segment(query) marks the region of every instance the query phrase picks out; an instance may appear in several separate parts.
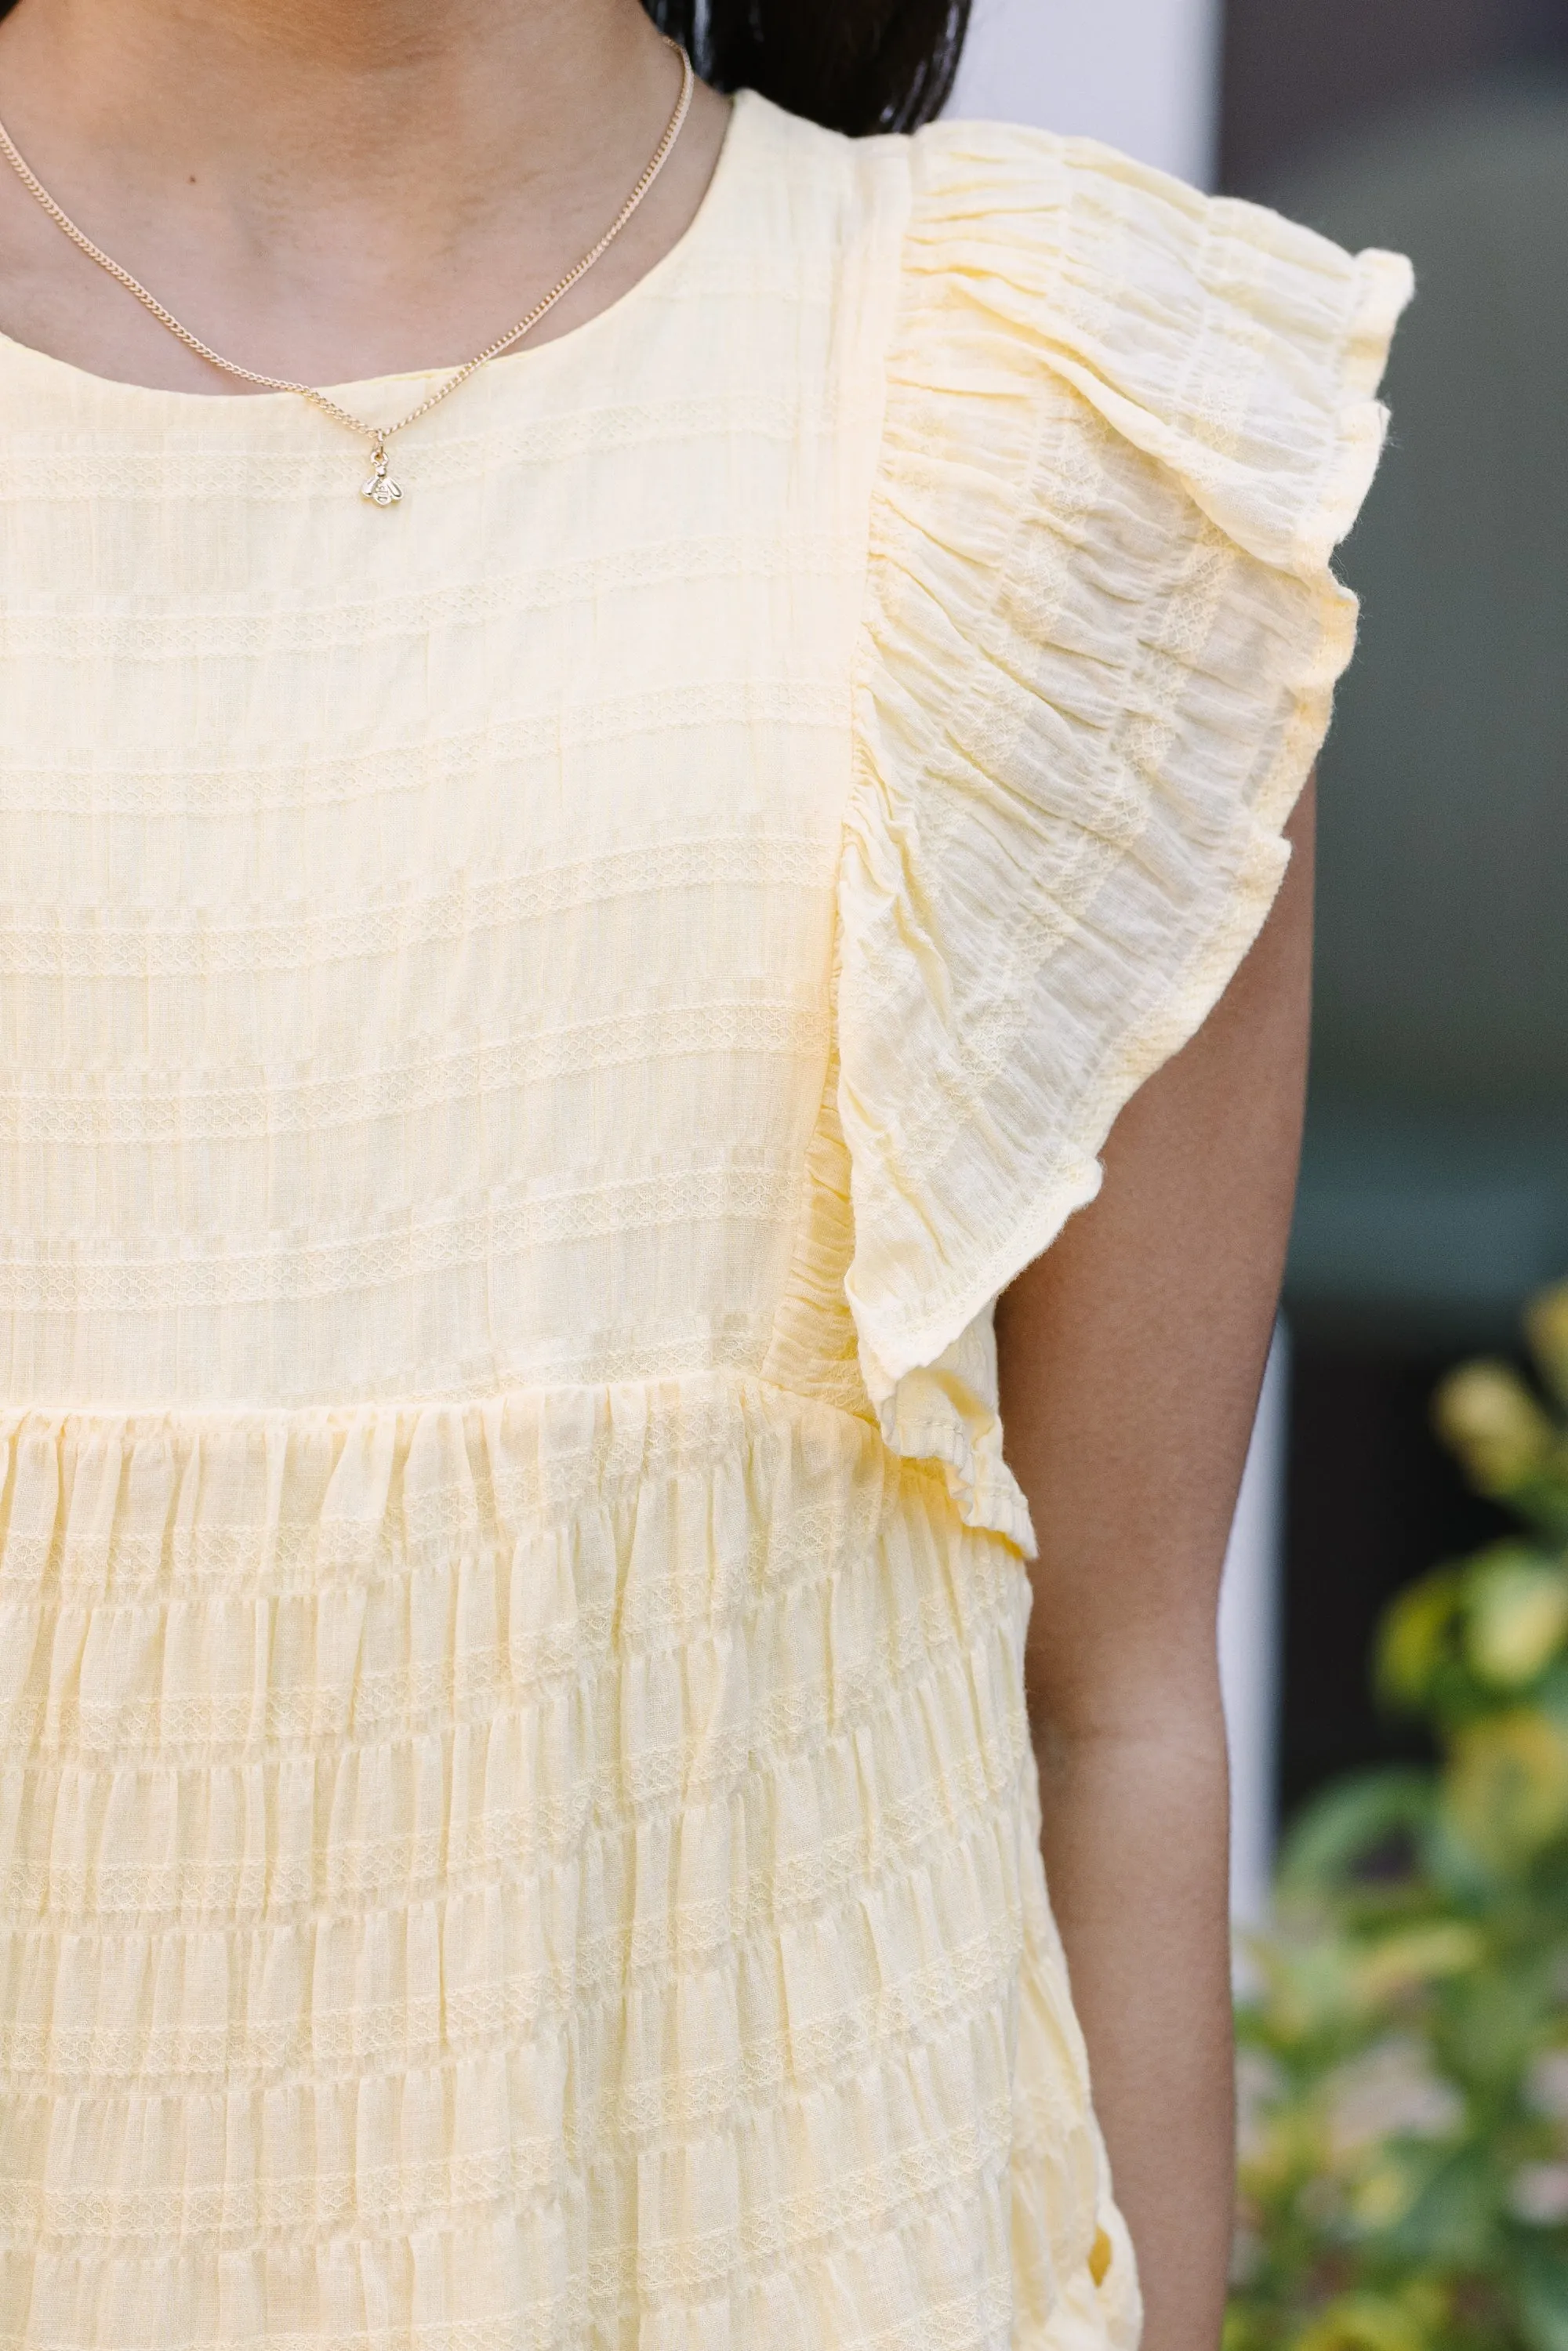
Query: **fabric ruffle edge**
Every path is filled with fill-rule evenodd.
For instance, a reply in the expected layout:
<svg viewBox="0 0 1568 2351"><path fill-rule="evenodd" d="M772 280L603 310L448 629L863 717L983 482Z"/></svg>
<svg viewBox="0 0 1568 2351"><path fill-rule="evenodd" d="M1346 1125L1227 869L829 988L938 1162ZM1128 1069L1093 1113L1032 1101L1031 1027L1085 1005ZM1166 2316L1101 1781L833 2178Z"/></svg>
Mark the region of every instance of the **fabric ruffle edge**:
<svg viewBox="0 0 1568 2351"><path fill-rule="evenodd" d="M893 342L856 695L856 759L840 886L839 1112L850 1156L855 1243L846 1284L866 1389L891 1446L948 1462L962 1512L1021 1541L993 1411L964 1371L989 1303L1099 1189L1099 1153L1125 1100L1200 1026L1260 928L1289 859L1281 831L1321 745L1354 635L1356 602L1327 567L1372 482L1387 420L1375 396L1412 273L1400 256L1341 248L1254 205L1207 197L1092 142L958 123L912 141L913 200Z"/></svg>

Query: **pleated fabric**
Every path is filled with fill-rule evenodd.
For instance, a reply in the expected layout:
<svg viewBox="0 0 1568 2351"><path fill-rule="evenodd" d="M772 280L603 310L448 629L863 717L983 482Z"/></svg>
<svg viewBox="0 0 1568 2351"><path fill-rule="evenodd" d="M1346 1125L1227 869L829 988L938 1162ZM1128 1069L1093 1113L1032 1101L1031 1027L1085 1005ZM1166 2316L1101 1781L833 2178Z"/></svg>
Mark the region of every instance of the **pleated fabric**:
<svg viewBox="0 0 1568 2351"><path fill-rule="evenodd" d="M693 229L634 291L577 334L495 363L400 444L401 508L361 506L360 452L287 396L216 400L117 386L0 340L0 2351L1133 2351L1140 2307L1044 1879L1022 1683L1032 1531L1001 1447L991 1304L1092 1192L1115 1111L1204 1017L1263 919L1354 621L1327 559L1367 486L1385 424L1374 393L1409 273L1072 141L974 125L852 144L743 96ZM341 388L371 414L405 408L418 376Z"/></svg>

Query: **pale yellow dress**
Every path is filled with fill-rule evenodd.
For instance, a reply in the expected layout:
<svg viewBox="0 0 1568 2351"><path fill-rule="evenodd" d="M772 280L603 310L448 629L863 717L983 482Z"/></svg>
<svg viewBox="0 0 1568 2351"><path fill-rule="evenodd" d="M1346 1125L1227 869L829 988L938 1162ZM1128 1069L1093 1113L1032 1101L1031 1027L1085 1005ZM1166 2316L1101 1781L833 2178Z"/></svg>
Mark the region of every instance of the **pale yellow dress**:
<svg viewBox="0 0 1568 2351"><path fill-rule="evenodd" d="M1283 866L1280 828L1322 734L1354 614L1326 564L1369 482L1384 425L1374 392L1408 273L1077 142L985 126L852 144L745 97L695 225L651 277L580 332L497 362L397 446L401 508L365 506L354 444L287 395L228 400L129 388L0 344L0 2351L1129 2351L1139 2308L1043 1882L1020 1675L1030 1528L999 1445L990 1303L1096 1187L1096 1153L1123 1099L1201 1019L1258 927ZM416 378L357 388L372 414L405 407Z"/></svg>

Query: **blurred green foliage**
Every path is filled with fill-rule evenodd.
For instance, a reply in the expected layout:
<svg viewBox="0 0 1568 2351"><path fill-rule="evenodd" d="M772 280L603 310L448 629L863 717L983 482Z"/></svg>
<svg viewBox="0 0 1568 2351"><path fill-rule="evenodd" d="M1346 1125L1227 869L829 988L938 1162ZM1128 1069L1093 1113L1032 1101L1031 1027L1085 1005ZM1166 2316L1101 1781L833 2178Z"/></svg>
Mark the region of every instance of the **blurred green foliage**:
<svg viewBox="0 0 1568 2351"><path fill-rule="evenodd" d="M1300 1818L1282 1857L1272 1927L1248 1949L1252 1985L1239 2014L1241 2197L1228 2351L1568 2351L1568 1283L1536 1300L1526 1322L1540 1392L1503 1363L1479 1362L1455 1373L1437 1395L1437 1424L1474 1484L1518 1517L1519 1534L1434 1573L1399 1596L1382 1627L1375 1670L1384 1698L1428 1724L1439 1750L1436 1769L1371 1771L1333 1787Z"/></svg>

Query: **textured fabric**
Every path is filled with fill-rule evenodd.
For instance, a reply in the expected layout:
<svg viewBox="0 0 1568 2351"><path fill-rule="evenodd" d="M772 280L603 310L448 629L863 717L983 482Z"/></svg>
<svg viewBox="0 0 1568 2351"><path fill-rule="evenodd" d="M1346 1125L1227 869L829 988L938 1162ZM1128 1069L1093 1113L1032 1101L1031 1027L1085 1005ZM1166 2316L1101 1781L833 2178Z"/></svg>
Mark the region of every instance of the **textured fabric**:
<svg viewBox="0 0 1568 2351"><path fill-rule="evenodd" d="M0 344L0 2351L1131 2351L1139 2309L1042 1876L1022 1684L1030 1520L1000 1454L991 1301L1095 1186L1095 1155L1121 1101L1200 1020L1262 918L1353 622L1325 560L1367 483L1383 425L1372 394L1407 276L1075 142L969 126L852 145L744 98L695 225L635 291L578 333L495 364L400 444L397 514L361 504L361 453L297 402L143 392ZM395 413L409 382L380 381L353 404Z"/></svg>

